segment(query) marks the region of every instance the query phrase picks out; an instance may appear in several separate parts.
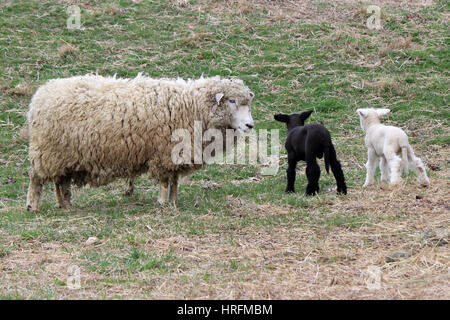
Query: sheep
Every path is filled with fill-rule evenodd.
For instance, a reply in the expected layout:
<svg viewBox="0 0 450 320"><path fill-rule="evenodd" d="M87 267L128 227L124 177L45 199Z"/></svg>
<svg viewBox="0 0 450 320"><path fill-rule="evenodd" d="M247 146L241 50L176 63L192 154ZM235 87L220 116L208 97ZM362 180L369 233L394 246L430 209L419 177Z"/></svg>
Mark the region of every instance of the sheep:
<svg viewBox="0 0 450 320"><path fill-rule="evenodd" d="M203 134L208 129L213 128L223 131L230 128L246 132L253 128L254 122L251 115L250 104L255 95L240 79L225 79L218 77L202 78L195 80L171 79L153 79L139 74L136 78L128 79L90 75L51 80L39 88L32 98L27 116L29 142L30 180L27 198L27 209L37 212L43 184L54 182L58 205L62 208L71 207L71 184L82 186L88 184L93 187L105 185L118 178L128 178L132 187L132 179L146 172L160 182L159 204L177 200L178 177L201 168L203 163L190 162L175 164L170 153L176 142L171 137L175 130L182 128L192 135L195 121L200 121Z"/></svg>
<svg viewBox="0 0 450 320"><path fill-rule="evenodd" d="M361 129L366 133L365 140L365 144L368 149L368 160L366 164L366 178L364 187L374 183L374 176L377 165L377 159L380 158L381 181L389 181L392 186L401 182L401 174L402 168L408 171L410 166L416 174L419 181L423 186L427 186L430 182L423 163L421 159L415 156L413 149L409 143L406 133L401 129L397 127L384 125L380 123L380 117L390 113L389 109L362 108L357 110L360 120Z"/></svg>
<svg viewBox="0 0 450 320"><path fill-rule="evenodd" d="M328 174L330 165L336 181L338 193L347 194L347 189L343 172L339 161L337 160L336 153L329 131L323 125L314 123L304 125L305 120L310 116L313 111L306 111L300 114L296 113L289 114L276 114L273 119L287 124L288 134L285 145L288 153L287 186L285 192L288 193L295 192L294 188L297 162L303 160L307 162L306 172L308 183L306 189L306 195L313 195L319 192L319 186L320 168L317 163L316 158L320 159L324 156L326 170Z"/></svg>
<svg viewBox="0 0 450 320"><path fill-rule="evenodd" d="M129 178L126 182L128 187L127 188L123 194L125 196L132 196L134 193L134 180L133 178ZM19 135L19 139L23 141L29 141L28 131L28 127L26 126L25 126L21 128Z"/></svg>

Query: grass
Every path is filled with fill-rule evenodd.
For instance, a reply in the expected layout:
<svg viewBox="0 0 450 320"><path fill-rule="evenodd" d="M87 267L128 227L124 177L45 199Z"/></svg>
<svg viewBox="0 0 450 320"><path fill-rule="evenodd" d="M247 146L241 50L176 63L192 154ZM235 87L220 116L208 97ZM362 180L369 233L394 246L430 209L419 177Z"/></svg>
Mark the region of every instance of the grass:
<svg viewBox="0 0 450 320"><path fill-rule="evenodd" d="M133 298L202 298L290 299L294 298L361 299L449 298L448 271L448 242L425 241L423 234L427 229L445 235L449 228L449 119L448 96L450 64L448 58L449 4L445 1L435 1L426 6L415 0L401 6L394 1L382 1L382 31L366 29L365 4L337 1L276 2L261 0L236 0L232 6L222 0L156 1L95 1L80 5L82 30L67 30L67 4L59 1L3 1L0 7L0 277L0 299ZM74 207L70 210L57 209L53 186L49 185L44 188L40 213L32 214L24 210L28 181L27 141L20 136L31 94L48 79L94 73L132 78L140 72L156 77L234 76L243 79L256 95L252 111L258 129L278 128L283 140L287 130L273 120L273 113L315 109L310 121L321 122L330 129L349 187L348 196L336 196L333 177L323 174L320 181L321 193L315 198L304 197L306 182L303 164L299 164L295 194L284 194L287 164L285 150L281 151L280 170L276 176L259 177L259 166L210 166L193 174L181 187L177 206L156 206L158 184L144 176L136 182L136 194L125 197L126 182L119 181L97 189L82 188L74 190ZM429 168L432 185L425 189L418 186L413 175L405 176L405 183L395 190L381 184L363 190L366 155L363 136L355 110L361 107L386 107L392 110L383 122L404 127L417 153ZM379 267L382 273L381 290L370 290L367 285L370 266ZM68 290L69 267L74 265L81 269L81 289ZM395 250L413 250L414 255L388 264L384 258ZM86 240L94 235L99 243L86 245Z"/></svg>

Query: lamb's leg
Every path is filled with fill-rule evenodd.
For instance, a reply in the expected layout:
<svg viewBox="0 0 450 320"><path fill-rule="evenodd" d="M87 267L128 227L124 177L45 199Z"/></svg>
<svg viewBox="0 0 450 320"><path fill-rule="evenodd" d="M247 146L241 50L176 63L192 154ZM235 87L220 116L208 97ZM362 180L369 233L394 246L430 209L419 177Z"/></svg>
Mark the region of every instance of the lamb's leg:
<svg viewBox="0 0 450 320"><path fill-rule="evenodd" d="M124 195L127 196L132 196L134 193L134 180L132 179L128 179L128 188L125 192Z"/></svg>
<svg viewBox="0 0 450 320"><path fill-rule="evenodd" d="M37 212L43 187L41 183L39 178L32 176L31 175L29 186L27 197L27 203L26 203L28 211Z"/></svg>
<svg viewBox="0 0 450 320"><path fill-rule="evenodd" d="M306 173L308 180L308 184L306 188L306 194L309 195L314 195L314 194L319 192L319 184L320 172L320 168L316 160L315 156L310 156L309 159L307 155L307 160Z"/></svg>
<svg viewBox="0 0 450 320"><path fill-rule="evenodd" d="M160 189L157 201L158 201L159 204L163 204L167 202L168 198L169 190L169 179L167 178L165 178L160 180Z"/></svg>
<svg viewBox="0 0 450 320"><path fill-rule="evenodd" d="M364 184L363 187L365 187L369 185L374 183L374 175L376 170L377 164L377 156L374 149L370 148L368 150L368 160L366 164L366 179Z"/></svg>
<svg viewBox="0 0 450 320"><path fill-rule="evenodd" d="M431 183L427 175L425 167L421 159L413 155L413 159L410 159L409 164L410 168L414 171L420 184L423 186L427 186Z"/></svg>
<svg viewBox="0 0 450 320"><path fill-rule="evenodd" d="M169 201L173 202L174 203L177 201L178 197L177 193L178 189L178 176L179 175L175 174L171 177L170 181L169 190Z"/></svg>
<svg viewBox="0 0 450 320"><path fill-rule="evenodd" d="M380 159L380 165L381 177L381 181L389 181L389 168L387 164L387 162L384 156L383 155Z"/></svg>
<svg viewBox="0 0 450 320"><path fill-rule="evenodd" d="M63 176L65 177L58 177L55 181L55 188L56 196L58 203L59 207L65 209L71 207L71 177L67 176Z"/></svg>
<svg viewBox="0 0 450 320"><path fill-rule="evenodd" d="M389 167L390 175L390 183L394 185L400 183L401 181L402 159L392 150L385 150L384 153L385 156Z"/></svg>
<svg viewBox="0 0 450 320"><path fill-rule="evenodd" d="M337 191L338 193L347 194L347 187L345 181L344 173L343 173L341 165L337 158L336 152L333 144L331 144L329 148L329 157L331 169L335 178L337 186Z"/></svg>
<svg viewBox="0 0 450 320"><path fill-rule="evenodd" d="M295 184L296 172L296 168L297 162L293 156L289 157L289 154L288 156L288 167L286 171L287 173L287 186L285 192L287 193L291 193L295 192Z"/></svg>

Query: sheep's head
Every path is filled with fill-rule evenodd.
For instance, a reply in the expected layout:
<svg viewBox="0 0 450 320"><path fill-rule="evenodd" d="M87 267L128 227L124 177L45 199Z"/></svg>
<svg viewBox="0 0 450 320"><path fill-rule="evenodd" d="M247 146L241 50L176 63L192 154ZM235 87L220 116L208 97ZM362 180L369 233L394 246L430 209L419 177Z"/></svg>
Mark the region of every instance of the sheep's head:
<svg viewBox="0 0 450 320"><path fill-rule="evenodd" d="M247 132L251 130L254 126L254 122L252 117L250 105L254 97L254 93L250 91L248 87L245 86L241 80L227 80L225 84L215 95L215 100L217 105L227 116L228 121L227 126L230 128Z"/></svg>
<svg viewBox="0 0 450 320"><path fill-rule="evenodd" d="M283 114L278 114L274 115L274 119L277 121L281 122L286 123L288 130L298 126L303 126L306 119L310 116L313 111L309 110L301 113Z"/></svg>
<svg viewBox="0 0 450 320"><path fill-rule="evenodd" d="M384 109L366 108L362 108L356 110L360 118L360 122L361 128L365 131L368 127L369 125L373 124L380 123L379 118L389 113L391 111L388 109Z"/></svg>

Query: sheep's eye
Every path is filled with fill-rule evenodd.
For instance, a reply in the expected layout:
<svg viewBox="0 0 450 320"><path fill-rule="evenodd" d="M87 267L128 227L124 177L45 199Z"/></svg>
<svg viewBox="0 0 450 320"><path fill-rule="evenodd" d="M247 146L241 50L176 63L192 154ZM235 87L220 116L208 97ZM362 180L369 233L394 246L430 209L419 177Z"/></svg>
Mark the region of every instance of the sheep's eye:
<svg viewBox="0 0 450 320"><path fill-rule="evenodd" d="M229 99L229 102L233 104L236 102L234 99Z"/></svg>

